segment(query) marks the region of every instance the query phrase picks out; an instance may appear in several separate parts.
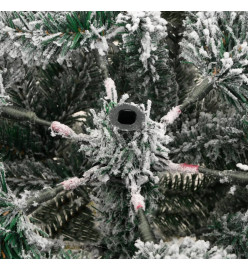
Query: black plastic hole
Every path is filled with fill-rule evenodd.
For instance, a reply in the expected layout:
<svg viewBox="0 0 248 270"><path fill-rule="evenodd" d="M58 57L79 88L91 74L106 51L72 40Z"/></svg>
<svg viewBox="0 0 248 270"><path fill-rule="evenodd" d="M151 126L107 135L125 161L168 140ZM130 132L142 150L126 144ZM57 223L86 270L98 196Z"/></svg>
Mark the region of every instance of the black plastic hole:
<svg viewBox="0 0 248 270"><path fill-rule="evenodd" d="M136 112L131 110L120 110L119 113L118 118L118 122L122 124L130 125L134 123L135 123L136 119Z"/></svg>

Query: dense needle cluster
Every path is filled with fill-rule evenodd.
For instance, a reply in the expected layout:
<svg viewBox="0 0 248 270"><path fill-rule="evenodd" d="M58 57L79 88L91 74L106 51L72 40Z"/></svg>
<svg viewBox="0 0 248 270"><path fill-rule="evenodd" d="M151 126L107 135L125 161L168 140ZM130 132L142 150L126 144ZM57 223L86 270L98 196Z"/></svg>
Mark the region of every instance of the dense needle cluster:
<svg viewBox="0 0 248 270"><path fill-rule="evenodd" d="M247 38L248 32L248 12L118 12L66 12L1 12L0 17L0 155L2 163L0 169L0 258L220 258L247 258L247 219L248 177L247 172L248 156L247 145L248 53Z"/></svg>

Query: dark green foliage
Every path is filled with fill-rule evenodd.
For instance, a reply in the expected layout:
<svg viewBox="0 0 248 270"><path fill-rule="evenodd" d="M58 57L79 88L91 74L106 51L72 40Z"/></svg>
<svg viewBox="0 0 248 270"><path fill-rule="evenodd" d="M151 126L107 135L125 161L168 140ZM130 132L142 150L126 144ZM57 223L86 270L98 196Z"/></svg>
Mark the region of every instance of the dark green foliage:
<svg viewBox="0 0 248 270"><path fill-rule="evenodd" d="M95 57L91 54L84 55L77 53L72 53L70 60L70 66L55 64L49 64L45 70L41 68L34 68L27 71L23 78L16 82L11 81L12 69L7 72L5 78L6 90L10 97L10 100L18 110L26 110L35 112L38 117L50 121L60 121L75 128L78 124L78 118L81 117L72 115L78 112L86 112L93 107L97 108L99 104L98 100L104 95L102 91L102 78L101 73L95 62ZM31 123L23 123L23 127L8 121L2 121L3 125L1 130L2 134L2 154L3 158L7 159L28 155L39 159L48 157L52 158L65 148L68 148L68 144L61 144L61 140L51 138L49 130L41 126L34 125ZM81 132L81 127L75 129ZM78 156L75 151L73 156ZM19 134L18 137L14 134ZM72 157L67 155L68 158Z"/></svg>
<svg viewBox="0 0 248 270"><path fill-rule="evenodd" d="M177 104L181 104L186 97L191 88L195 85L195 80L197 76L197 71L192 64L190 65L183 62L180 56L181 49L179 43L182 38L182 32L185 30L183 24L183 20L185 19L187 12L163 11L160 16L167 20L168 24L167 23L168 35L166 39L166 43L170 58L172 60L170 63L170 69L173 69L175 74L175 79L177 83L178 87L177 96L174 96L171 101L173 105Z"/></svg>
<svg viewBox="0 0 248 270"><path fill-rule="evenodd" d="M160 119L171 107L176 105L178 101L177 93L178 89L172 63L168 58L168 53L165 41L161 41L158 45L158 49L153 54L150 60L153 64L160 79L154 82L152 78L154 75L151 69L144 71L143 63L139 59L140 37L138 32L137 35L125 36L125 44L120 43L119 47L120 47L119 59L115 58L114 67L115 67L111 74L115 78L120 77L121 80L116 80L118 91L120 88L120 93L127 93L131 95L129 101L137 103L146 103L149 98L152 102L152 115L154 120Z"/></svg>
<svg viewBox="0 0 248 270"><path fill-rule="evenodd" d="M93 54L83 55L79 53L75 53L71 55L68 65L51 64L46 67L46 69L38 68L31 69L31 71L27 72L23 80L5 89L9 95L14 105L20 107L33 111L42 119L62 121L67 124L72 124L75 120L73 122L72 114L82 110L86 110L95 106L95 100L101 96L101 84L102 82L101 73L96 65Z"/></svg>
<svg viewBox="0 0 248 270"><path fill-rule="evenodd" d="M24 159L21 161L11 161L5 162L5 168L7 180L10 187L13 193L17 196L24 192L26 190L30 190L35 191L40 190L46 186L53 187L64 179L70 177L72 173L68 167L62 162L54 160L35 161L34 159Z"/></svg>
<svg viewBox="0 0 248 270"><path fill-rule="evenodd" d="M87 191L83 189L79 189L73 193L64 191L58 195L54 199L39 207L30 218L25 215L25 205L22 205L23 200L18 200L11 190L8 190L2 165L0 164L0 245L0 258L18 259L23 258L90 258L94 255L86 253L82 250L72 251L67 249L63 250L60 246L56 246L56 242L50 242L51 248L47 251L45 247L48 243L47 237L54 237L63 235L66 240L70 240L88 242L97 239L98 233L94 227L91 211L85 205L90 202L87 196ZM14 188L17 195L29 194L30 190L34 191L41 188L45 184L40 180L32 182L29 178L31 185L25 185L26 190L22 193L20 189L23 185ZM38 227L31 224L32 223L38 225ZM17 180L14 185L18 185Z"/></svg>
<svg viewBox="0 0 248 270"><path fill-rule="evenodd" d="M246 212L247 208L248 198L248 190L246 187L239 185L229 185L226 183L224 183L222 188L225 193L223 197L218 201L218 204L216 204L215 211L220 216L221 216L228 213L230 214L234 214L239 211L243 212L242 213ZM231 188L232 187L236 188L234 192L230 192Z"/></svg>
<svg viewBox="0 0 248 270"><path fill-rule="evenodd" d="M134 243L140 236L138 229L138 220L137 215L134 214L130 208L130 193L120 179L116 179L113 183L111 180L105 185L103 185L94 189L92 198L96 204L91 207L96 210L96 222L101 233L101 236L99 244L104 253L104 258L131 258L135 251ZM156 208L155 201L159 200L160 196L158 192L158 187L152 185L148 183L142 186L142 194L148 198L146 202L146 213L149 217L149 221L152 222L152 214Z"/></svg>
<svg viewBox="0 0 248 270"><path fill-rule="evenodd" d="M180 44L182 50L181 57L189 63L194 65L204 77L208 76L209 79L215 82L214 88L218 90L225 99L239 110L244 110L247 105L248 96L247 77L247 41L246 43L248 25L247 24L247 12L215 12L188 12L187 16L184 22L185 30L183 35L184 37Z"/></svg>
<svg viewBox="0 0 248 270"><path fill-rule="evenodd" d="M32 131L31 125L29 126L27 125L25 126L10 120L2 119L0 121L0 135L1 139L0 148L0 156L2 160L7 160L22 159L26 156L32 156L32 152L34 153L41 152L42 146L38 136L33 136Z"/></svg>
<svg viewBox="0 0 248 270"><path fill-rule="evenodd" d="M212 114L202 112L198 115L192 114L188 117L184 117L181 127L178 123L176 130L174 129L175 133L172 133L174 140L170 145L172 159L176 162L183 163L183 162L195 164L203 164L207 167L221 170L226 169L236 168L236 164L247 159L247 141L246 130L242 120L241 120L239 115L230 113L230 115L219 112Z"/></svg>
<svg viewBox="0 0 248 270"><path fill-rule="evenodd" d="M9 225L5 226L4 225L4 229L0 228L0 243L1 251L0 258L19 259L23 257L23 251L29 252L32 249L25 238L25 236L23 236L21 231L18 231L17 227L18 223L20 223L24 221L19 218L21 218L21 214L14 212L13 214L14 208L4 204L3 200L7 200L7 196L6 198L2 193L1 195L1 200L0 204L2 210L7 210L3 213L1 213L2 217L4 215L6 216L0 218L0 222L1 226L5 224L9 218L11 219ZM34 256L40 256L37 254L39 254L38 250L34 250Z"/></svg>
<svg viewBox="0 0 248 270"><path fill-rule="evenodd" d="M14 203L12 194L8 191L3 168L1 163L0 172L1 181L0 192L0 252L0 258L4 258L15 259L22 258L24 253L31 253L34 257L34 258L40 255L39 251L36 246L30 245L28 242L25 230L24 217L21 209L19 209Z"/></svg>
<svg viewBox="0 0 248 270"><path fill-rule="evenodd" d="M72 192L67 192L65 191L60 193L53 199L40 206L32 215L34 224L36 224L46 232L50 237L55 238L63 236L64 240L82 242L86 243L88 242L92 244L98 239L99 233L96 229L94 223L94 217L91 210L87 206L90 202L88 196L88 189L81 187L76 190Z"/></svg>
<svg viewBox="0 0 248 270"><path fill-rule="evenodd" d="M85 132L87 127L92 127L92 120L88 114L90 108L99 109L101 100L106 95L103 83L106 74L115 81L119 97L125 93L131 94L128 102L145 103L149 98L152 102L152 119L158 120L173 106L180 104L189 96L200 74L215 75L217 80L225 78L226 73L218 74L225 51L231 53L238 39L242 42L247 39L247 20L241 20L246 13L241 12L232 25L232 32L226 26L231 21L230 13L226 12L219 19L221 34L218 39L221 43L218 53L218 65L211 68L207 65L215 60L213 54L207 60L186 51L192 59L183 59L179 57L182 50L179 44L183 37L182 33L187 27L187 23L196 22L195 14L189 14L184 25L183 21L187 15L183 12L163 12L162 16L167 20L168 36L160 40L148 61L155 69L160 78L154 82L152 67L145 70L140 57L140 49L143 30L139 29L131 34L124 30L107 40L109 47L106 57L107 69L103 72L96 60L96 52L89 47L90 43L103 40L116 26L115 20L119 12L9 12L2 14L1 20L16 33L21 33L21 37L10 40L8 33L3 31L0 24L0 42L6 53L0 56L0 69L2 73L4 87L9 95L11 103L20 110L34 111L40 118L50 121L58 121L69 126L78 133ZM103 258L131 258L135 252L134 243L139 237L137 216L130 211L130 192L121 184L110 181L102 187L81 187L72 192L63 191L54 198L40 205L29 220L25 216L24 212L13 203L14 197L20 199L24 193L38 194L44 187L54 187L65 179L75 176L80 177L91 165L82 153L77 151L81 145L62 138L51 138L48 128L30 123L14 122L1 113L0 126L0 157L5 163L6 178L10 189L7 188L3 170L1 170L0 219L0 258L22 258L24 250L29 258L92 258L80 245L84 243L89 244L88 251L97 246ZM143 185L141 194L147 196L146 205L146 213L157 239L167 240L172 237L191 235L202 237L204 232L211 231L205 238L213 243L226 247L230 245L239 258L248 258L247 247L247 189L237 185L234 194L228 193L231 187L229 183L220 184L218 179L193 175L171 174L162 175L159 187L148 184ZM232 105L245 108L247 100L247 86L235 77L233 82L230 78L221 82L208 96L191 107L172 126L167 128L167 133L175 140L167 147L171 150L170 157L174 162L199 164L208 168L234 170L239 162L247 164L247 132L245 112L235 112L223 99L230 101ZM25 234L25 228L20 229L18 225L24 218L43 230L45 234L38 229L35 233L55 239L62 237L67 241L77 241L80 250L52 250L44 253L35 245L30 245ZM86 112L86 122L79 121L80 116L75 117L73 113ZM34 44L33 35L36 30L41 30L40 39ZM96 28L104 27L97 34L92 31L91 24ZM193 59L202 65L197 70L193 63ZM241 68L239 61L235 63L234 68ZM20 42L21 48L15 47L14 42ZM152 36L152 42L156 44L156 37ZM31 31L31 38L24 35ZM247 67L243 67L243 72L247 73ZM109 41L119 41L115 45ZM205 48L208 52L212 53L211 49ZM243 60L247 59L247 55L243 55ZM223 92L224 88L231 92ZM126 36L120 36L125 32Z"/></svg>
<svg viewBox="0 0 248 270"><path fill-rule="evenodd" d="M38 79L36 77L36 84L39 84L37 88L39 103L39 107L36 106L36 112L41 118L50 117L45 119L51 120L55 119L71 126L75 121L72 116L76 112L88 110L90 108L99 106L96 101L102 96L102 84L103 80L100 72L95 62L94 55L89 53L85 55L76 53L71 55L69 66L56 64L49 65L46 70L39 69Z"/></svg>
<svg viewBox="0 0 248 270"><path fill-rule="evenodd" d="M49 63L49 61L63 61L69 51L75 50L79 48L82 49L82 45L84 45L84 49L88 52L89 41L96 40L101 36L105 36L107 31L113 26L115 18L119 12L93 12L87 11L71 12L3 12L1 15L2 27L7 26L9 32L13 32L15 34L19 33L19 37L17 35L10 45L8 38L8 33L5 32L1 33L0 38L7 50L12 54L22 54L24 60L29 66L40 61L45 65ZM15 40L17 42L22 46L18 48L14 42ZM93 31L92 26L97 30ZM99 31L98 32L98 28L103 30Z"/></svg>
<svg viewBox="0 0 248 270"><path fill-rule="evenodd" d="M230 250L236 254L238 258L244 259L248 259L248 230L247 224L248 220L247 215L247 211L245 212L237 212L233 214L227 214L221 217L219 216L214 216L212 220L211 227L211 233L205 235L208 239L212 239L212 243L220 245L224 247L228 247Z"/></svg>
<svg viewBox="0 0 248 270"><path fill-rule="evenodd" d="M65 249L61 249L57 254L51 254L50 257L48 255L47 258L56 259L94 259L98 258L97 253L91 252L93 253L90 253L82 249L76 250Z"/></svg>
<svg viewBox="0 0 248 270"><path fill-rule="evenodd" d="M156 218L155 222L162 233L164 241L174 237L181 237L197 233L197 232L206 227L207 221L209 217L209 213L214 209L216 201L222 196L223 192L218 182L213 179L207 177L187 174L185 175L177 173L169 173L167 172L160 175L160 193L164 195L158 203L159 207L156 213Z"/></svg>

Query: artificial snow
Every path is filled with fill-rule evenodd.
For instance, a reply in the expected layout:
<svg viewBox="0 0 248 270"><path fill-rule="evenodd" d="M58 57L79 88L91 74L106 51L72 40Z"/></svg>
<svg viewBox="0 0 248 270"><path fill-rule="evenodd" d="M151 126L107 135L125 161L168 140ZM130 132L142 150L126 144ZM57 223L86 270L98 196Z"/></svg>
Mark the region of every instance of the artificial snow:
<svg viewBox="0 0 248 270"><path fill-rule="evenodd" d="M129 32L122 35L124 46L128 43L128 37L136 35L141 35L141 38L139 38L140 46L138 50L140 55L139 54L139 59L143 65L144 72L149 70L152 74L153 78L153 83L159 79L159 76L154 65L156 57L153 52L157 51L158 43L167 36L167 30L166 26L167 22L165 19L161 18L160 12L150 12L146 11L144 12L126 12L125 16L122 12L117 17L116 23L125 25L126 31ZM146 84L144 80L144 86ZM142 29L142 31L139 30Z"/></svg>
<svg viewBox="0 0 248 270"><path fill-rule="evenodd" d="M163 242L162 240L157 244L150 242L144 242L139 239L135 242L135 245L138 250L136 252L133 258L136 259L227 259L225 258L235 259L237 255L233 254L229 254L225 249L215 246L211 248L208 241L201 240L197 240L191 237L187 237L179 239L174 239L169 242Z"/></svg>
<svg viewBox="0 0 248 270"><path fill-rule="evenodd" d="M63 186L65 190L72 190L76 188L81 184L82 180L77 177L72 177L74 178L69 178L69 179L64 181L61 183Z"/></svg>
<svg viewBox="0 0 248 270"><path fill-rule="evenodd" d="M237 187L235 185L231 187L229 192L227 193L234 195L235 192Z"/></svg>
<svg viewBox="0 0 248 270"><path fill-rule="evenodd" d="M179 116L181 113L180 106L175 106L177 107L173 107L166 115L161 118L161 122L164 122L168 124L172 124Z"/></svg>
<svg viewBox="0 0 248 270"><path fill-rule="evenodd" d="M222 64L224 69L228 69L232 67L233 65L233 61L229 54L229 52L225 52L224 54L224 58L221 59Z"/></svg>
<svg viewBox="0 0 248 270"><path fill-rule="evenodd" d="M59 135L63 137L68 138L76 135L74 131L66 125L63 124L57 121L53 121L50 127L51 131L51 136L53 136L53 137L57 135Z"/></svg>
<svg viewBox="0 0 248 270"><path fill-rule="evenodd" d="M5 89L3 82L3 80L2 73L5 71L0 71L0 106L2 105L6 105L6 100L10 99L9 98L9 97L6 92Z"/></svg>
<svg viewBox="0 0 248 270"><path fill-rule="evenodd" d="M135 210L137 212L139 208L143 208L141 209L145 210L145 206L144 197L138 192L134 193L132 193L131 198L131 203L132 203Z"/></svg>
<svg viewBox="0 0 248 270"><path fill-rule="evenodd" d="M145 72L148 68L148 62L147 62L151 55L151 48L152 50L151 45L152 45L151 41L151 38L149 32L146 32L142 39L141 38L142 49L143 49L140 55L140 58L139 58L143 64L143 65L145 69Z"/></svg>
<svg viewBox="0 0 248 270"><path fill-rule="evenodd" d="M234 101L238 106L242 101L242 96L247 99L247 92L245 87L242 87L243 83L248 84L247 68L241 68L244 67L248 64L247 58L248 46L244 35L242 35L237 31L232 30L236 29L236 25L242 25L242 32L247 32L247 24L243 22L248 20L242 12L231 13L225 12L215 12L203 11L205 12L190 13L184 22L185 26L184 37L180 43L182 52L181 55L185 60L193 64L200 72L203 76L213 79L215 87ZM223 35L223 26L225 29L225 36L229 37L227 40Z"/></svg>
<svg viewBox="0 0 248 270"><path fill-rule="evenodd" d="M188 164L184 163L182 164L177 164L170 161L167 161L168 166L167 169L173 171L184 173L198 174L199 172L198 170L199 166L197 165Z"/></svg>
<svg viewBox="0 0 248 270"><path fill-rule="evenodd" d="M107 40L105 36L100 36L102 35L98 34L105 30L105 28L104 26L100 28L99 29L95 28L93 24L91 24L90 27L92 31L98 38L98 40L93 40L90 45L90 47L93 51L93 49L97 49L99 54L99 55L104 56L108 50L109 46L108 45Z"/></svg>
<svg viewBox="0 0 248 270"><path fill-rule="evenodd" d="M5 95L5 90L3 85L3 81L2 72L0 72L0 97L4 97Z"/></svg>
<svg viewBox="0 0 248 270"><path fill-rule="evenodd" d="M243 163L239 163L235 165L240 169L244 171L248 171L248 165L242 164Z"/></svg>
<svg viewBox="0 0 248 270"><path fill-rule="evenodd" d="M110 100L113 102L117 103L117 94L116 87L114 81L110 78L108 78L104 80L104 84L106 91L107 97L106 95L105 99Z"/></svg>

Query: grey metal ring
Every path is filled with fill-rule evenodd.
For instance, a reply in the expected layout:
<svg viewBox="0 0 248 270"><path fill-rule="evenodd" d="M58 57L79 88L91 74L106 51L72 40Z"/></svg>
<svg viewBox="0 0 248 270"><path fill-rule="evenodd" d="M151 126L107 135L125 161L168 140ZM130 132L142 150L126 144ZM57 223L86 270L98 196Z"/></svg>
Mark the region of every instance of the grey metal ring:
<svg viewBox="0 0 248 270"><path fill-rule="evenodd" d="M123 131L132 131L141 130L143 127L145 120L145 113L143 112L137 107L133 105L126 103L124 103L117 106L111 110L109 116L111 124L119 129Z"/></svg>

